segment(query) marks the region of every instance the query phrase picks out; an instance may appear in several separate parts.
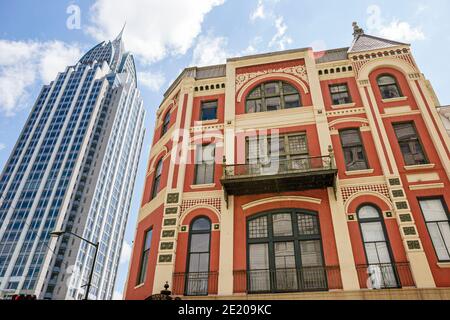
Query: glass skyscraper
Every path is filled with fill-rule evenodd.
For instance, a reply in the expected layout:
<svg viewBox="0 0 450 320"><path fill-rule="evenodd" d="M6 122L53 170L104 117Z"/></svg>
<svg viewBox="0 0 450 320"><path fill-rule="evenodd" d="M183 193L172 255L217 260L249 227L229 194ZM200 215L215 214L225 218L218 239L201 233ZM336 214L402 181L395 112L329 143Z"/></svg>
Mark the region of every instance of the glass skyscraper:
<svg viewBox="0 0 450 320"><path fill-rule="evenodd" d="M75 66L70 66L51 83L43 87L9 159L0 177L0 297L15 294L30 294L42 299L83 299L94 256L94 248L73 236L65 235L59 238L51 238L51 232L55 230L65 230L79 235L95 243L100 242L89 299L112 299L113 292L141 149L144 136L144 106L137 86L136 71L133 56L125 51L121 33L114 41L102 42L86 53Z"/></svg>

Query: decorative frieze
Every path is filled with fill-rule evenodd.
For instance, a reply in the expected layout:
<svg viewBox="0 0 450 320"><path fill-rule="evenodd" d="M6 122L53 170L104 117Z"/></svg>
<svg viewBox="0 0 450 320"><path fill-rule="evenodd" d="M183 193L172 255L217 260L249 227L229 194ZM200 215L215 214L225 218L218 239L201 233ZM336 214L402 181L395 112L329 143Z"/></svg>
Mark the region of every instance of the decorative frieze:
<svg viewBox="0 0 450 320"><path fill-rule="evenodd" d="M159 258L159 263L171 263L173 259L173 255L169 254L164 254L166 255L160 255Z"/></svg>
<svg viewBox="0 0 450 320"><path fill-rule="evenodd" d="M262 71L240 74L236 76L236 92L239 92L245 84L254 79L264 76L272 74L279 73L289 74L294 76L302 80L309 85L309 79L307 74L306 67L302 65L298 65L300 66L295 66L291 67L275 69L270 69Z"/></svg>

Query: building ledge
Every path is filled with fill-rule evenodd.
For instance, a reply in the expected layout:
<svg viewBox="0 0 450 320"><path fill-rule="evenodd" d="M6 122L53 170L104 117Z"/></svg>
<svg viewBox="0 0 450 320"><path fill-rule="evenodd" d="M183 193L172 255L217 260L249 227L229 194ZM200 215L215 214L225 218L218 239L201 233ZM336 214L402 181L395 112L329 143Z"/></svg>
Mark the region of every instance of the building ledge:
<svg viewBox="0 0 450 320"><path fill-rule="evenodd" d="M374 169L368 169L366 170L349 171L347 171L344 173L348 176L354 176L361 175L372 174L374 173Z"/></svg>
<svg viewBox="0 0 450 320"><path fill-rule="evenodd" d="M385 103L389 103L396 102L405 101L409 98L407 97L398 97L398 98L382 99L382 102Z"/></svg>
<svg viewBox="0 0 450 320"><path fill-rule="evenodd" d="M406 166L403 168L407 171L416 171L421 170L434 169L436 165L434 164L425 164L423 165Z"/></svg>
<svg viewBox="0 0 450 320"><path fill-rule="evenodd" d="M216 186L216 185L214 182L213 184L209 184L195 185L191 185L190 188L194 190L199 189L206 189L215 188Z"/></svg>
<svg viewBox="0 0 450 320"><path fill-rule="evenodd" d="M441 262L443 263L439 263L437 264L439 268L444 269L450 269L450 262Z"/></svg>
<svg viewBox="0 0 450 320"><path fill-rule="evenodd" d="M334 109L340 109L351 108L356 106L356 103L348 103L348 104L332 105L331 108Z"/></svg>
<svg viewBox="0 0 450 320"><path fill-rule="evenodd" d="M408 288L404 288L403 289L377 290L341 291L343 290L335 291L308 293L273 294L255 295L238 294L230 296L187 297L181 297L182 300L201 300L205 301L210 300L280 300L333 300L450 300L450 288L432 288L428 289Z"/></svg>

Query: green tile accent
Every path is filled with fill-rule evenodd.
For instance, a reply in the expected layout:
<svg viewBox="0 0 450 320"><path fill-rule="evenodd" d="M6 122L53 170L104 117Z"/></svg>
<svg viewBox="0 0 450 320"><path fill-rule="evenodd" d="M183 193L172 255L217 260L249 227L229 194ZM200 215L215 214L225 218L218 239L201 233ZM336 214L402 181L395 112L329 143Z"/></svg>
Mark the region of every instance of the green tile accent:
<svg viewBox="0 0 450 320"><path fill-rule="evenodd" d="M404 210L408 209L408 205L407 202L403 201L401 202L396 202L396 206L398 210Z"/></svg>
<svg viewBox="0 0 450 320"><path fill-rule="evenodd" d="M404 227L403 230L404 234L408 236L418 235L417 234L416 229L413 227Z"/></svg>
<svg viewBox="0 0 450 320"><path fill-rule="evenodd" d="M167 199L167 203L170 204L177 204L179 201L179 193L170 193L172 194L168 194Z"/></svg>
<svg viewBox="0 0 450 320"><path fill-rule="evenodd" d="M159 263L168 263L172 262L173 256L171 255L160 255L159 258Z"/></svg>
<svg viewBox="0 0 450 320"><path fill-rule="evenodd" d="M400 217L400 221L403 222L412 222L412 218L410 214L401 214Z"/></svg>
<svg viewBox="0 0 450 320"><path fill-rule="evenodd" d="M174 247L174 243L172 242L162 242L160 246L161 250L172 250Z"/></svg>
<svg viewBox="0 0 450 320"><path fill-rule="evenodd" d="M176 219L165 219L164 222L164 226L175 226L177 221Z"/></svg>
<svg viewBox="0 0 450 320"><path fill-rule="evenodd" d="M413 240L415 241L407 241L407 243L409 250L419 250L421 249L420 242L417 240Z"/></svg>
<svg viewBox="0 0 450 320"><path fill-rule="evenodd" d="M403 190L393 190L393 192L392 192L394 197L396 198L400 198L404 197L404 193Z"/></svg>
<svg viewBox="0 0 450 320"><path fill-rule="evenodd" d="M401 185L401 183L400 179L396 178L392 179L389 179L389 182L391 186L397 186Z"/></svg>
<svg viewBox="0 0 450 320"><path fill-rule="evenodd" d="M164 238L171 238L175 236L175 230L164 230L162 236Z"/></svg>
<svg viewBox="0 0 450 320"><path fill-rule="evenodd" d="M165 214L168 215L173 215L178 213L178 208L174 207L176 208L168 208L165 210Z"/></svg>

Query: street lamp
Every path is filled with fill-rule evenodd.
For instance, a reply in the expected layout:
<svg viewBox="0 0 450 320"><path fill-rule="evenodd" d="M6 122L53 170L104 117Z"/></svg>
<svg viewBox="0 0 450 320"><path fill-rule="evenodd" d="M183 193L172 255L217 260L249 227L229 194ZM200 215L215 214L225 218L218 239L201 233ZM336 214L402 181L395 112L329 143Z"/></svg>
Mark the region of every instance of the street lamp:
<svg viewBox="0 0 450 320"><path fill-rule="evenodd" d="M68 234L73 236L83 241L84 241L90 245L92 245L95 249L94 257L92 265L89 276L88 282L86 288L85 299L83 300L88 300L94 270L100 243L99 242L95 243L92 242L74 233L66 231L58 230L60 231L54 231L50 233L52 237L54 237L58 238L64 234Z"/></svg>

